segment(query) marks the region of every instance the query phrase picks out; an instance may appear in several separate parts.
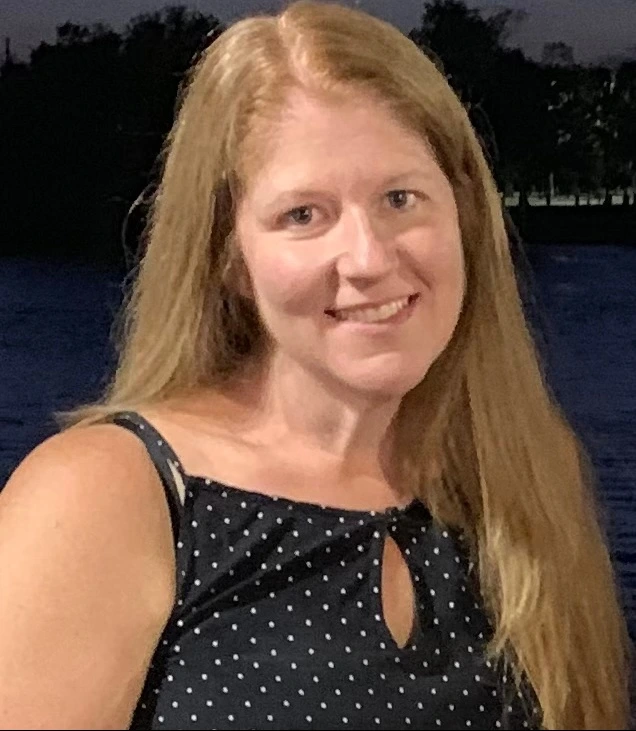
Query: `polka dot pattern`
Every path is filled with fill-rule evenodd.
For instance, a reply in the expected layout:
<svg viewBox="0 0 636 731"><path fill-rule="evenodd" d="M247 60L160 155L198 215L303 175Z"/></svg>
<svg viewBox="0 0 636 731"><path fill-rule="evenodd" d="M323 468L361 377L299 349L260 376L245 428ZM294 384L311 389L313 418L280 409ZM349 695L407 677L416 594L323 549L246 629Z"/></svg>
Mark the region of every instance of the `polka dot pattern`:
<svg viewBox="0 0 636 731"><path fill-rule="evenodd" d="M532 693L527 684L518 692L511 679L485 659L483 650L493 631L481 606L461 536L436 523L421 502L383 512L344 510L254 493L183 473L186 490L185 501L176 519L177 601L157 647L131 727L143 729L363 729L416 729L429 728L518 729L541 728ZM412 633L405 645L399 647L385 622L381 593L383 549L388 536L396 543L410 571L417 603ZM143 439L168 491L173 476L166 461L179 463L171 449L149 423L133 412L125 412L110 418Z"/></svg>

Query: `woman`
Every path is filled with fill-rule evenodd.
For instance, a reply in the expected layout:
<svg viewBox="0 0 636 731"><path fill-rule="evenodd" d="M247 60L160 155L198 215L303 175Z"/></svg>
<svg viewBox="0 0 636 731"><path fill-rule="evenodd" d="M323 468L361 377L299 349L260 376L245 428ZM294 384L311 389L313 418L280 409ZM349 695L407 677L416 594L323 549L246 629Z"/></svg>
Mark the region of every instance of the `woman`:
<svg viewBox="0 0 636 731"><path fill-rule="evenodd" d="M238 21L213 44L192 73L166 148L165 164L147 233L147 245L127 308L118 373L102 401L69 415L66 429L37 447L21 464L2 493L0 706L2 727L136 728L624 728L628 722L627 642L614 579L577 440L546 390L518 297L497 190L465 111L434 64L396 29L365 14L333 5L299 1L275 16Z"/></svg>

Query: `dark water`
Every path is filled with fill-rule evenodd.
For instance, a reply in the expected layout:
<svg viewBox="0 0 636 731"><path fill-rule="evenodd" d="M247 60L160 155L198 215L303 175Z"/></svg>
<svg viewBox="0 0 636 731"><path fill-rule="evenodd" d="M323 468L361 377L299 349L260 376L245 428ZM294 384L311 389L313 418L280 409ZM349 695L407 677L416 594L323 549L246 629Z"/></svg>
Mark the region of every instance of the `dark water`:
<svg viewBox="0 0 636 731"><path fill-rule="evenodd" d="M612 553L618 570L633 637L636 628L636 249L605 247L554 247L538 249L534 261L541 333L545 344L546 366L553 389L590 450L601 480L601 497L609 512ZM24 454L55 429L50 413L97 395L112 360L108 339L113 316L120 298L119 277L80 266L40 264L15 260L0 260L0 486Z"/></svg>

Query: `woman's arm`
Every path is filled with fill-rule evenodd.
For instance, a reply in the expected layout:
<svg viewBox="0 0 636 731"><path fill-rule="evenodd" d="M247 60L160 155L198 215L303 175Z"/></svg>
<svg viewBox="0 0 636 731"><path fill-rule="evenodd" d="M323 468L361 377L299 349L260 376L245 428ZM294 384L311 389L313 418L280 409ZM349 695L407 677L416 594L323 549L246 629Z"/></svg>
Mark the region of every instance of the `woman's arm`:
<svg viewBox="0 0 636 731"><path fill-rule="evenodd" d="M97 425L66 431L43 442L21 462L0 495L0 729L127 729L142 689L149 663L174 601L174 551L169 512L159 478L139 439L114 425Z"/></svg>

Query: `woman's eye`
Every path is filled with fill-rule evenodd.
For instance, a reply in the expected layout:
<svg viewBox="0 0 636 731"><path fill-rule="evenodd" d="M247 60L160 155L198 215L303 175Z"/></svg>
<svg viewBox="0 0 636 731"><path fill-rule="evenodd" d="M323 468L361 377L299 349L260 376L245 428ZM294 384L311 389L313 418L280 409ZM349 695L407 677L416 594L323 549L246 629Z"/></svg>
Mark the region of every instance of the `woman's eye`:
<svg viewBox="0 0 636 731"><path fill-rule="evenodd" d="M289 211L285 214L285 218L295 224L301 226L306 225L312 221L313 217L313 208L310 206L299 206Z"/></svg>
<svg viewBox="0 0 636 731"><path fill-rule="evenodd" d="M393 208L400 209L409 207L414 203L414 193L404 190L396 190L388 192L387 197Z"/></svg>

